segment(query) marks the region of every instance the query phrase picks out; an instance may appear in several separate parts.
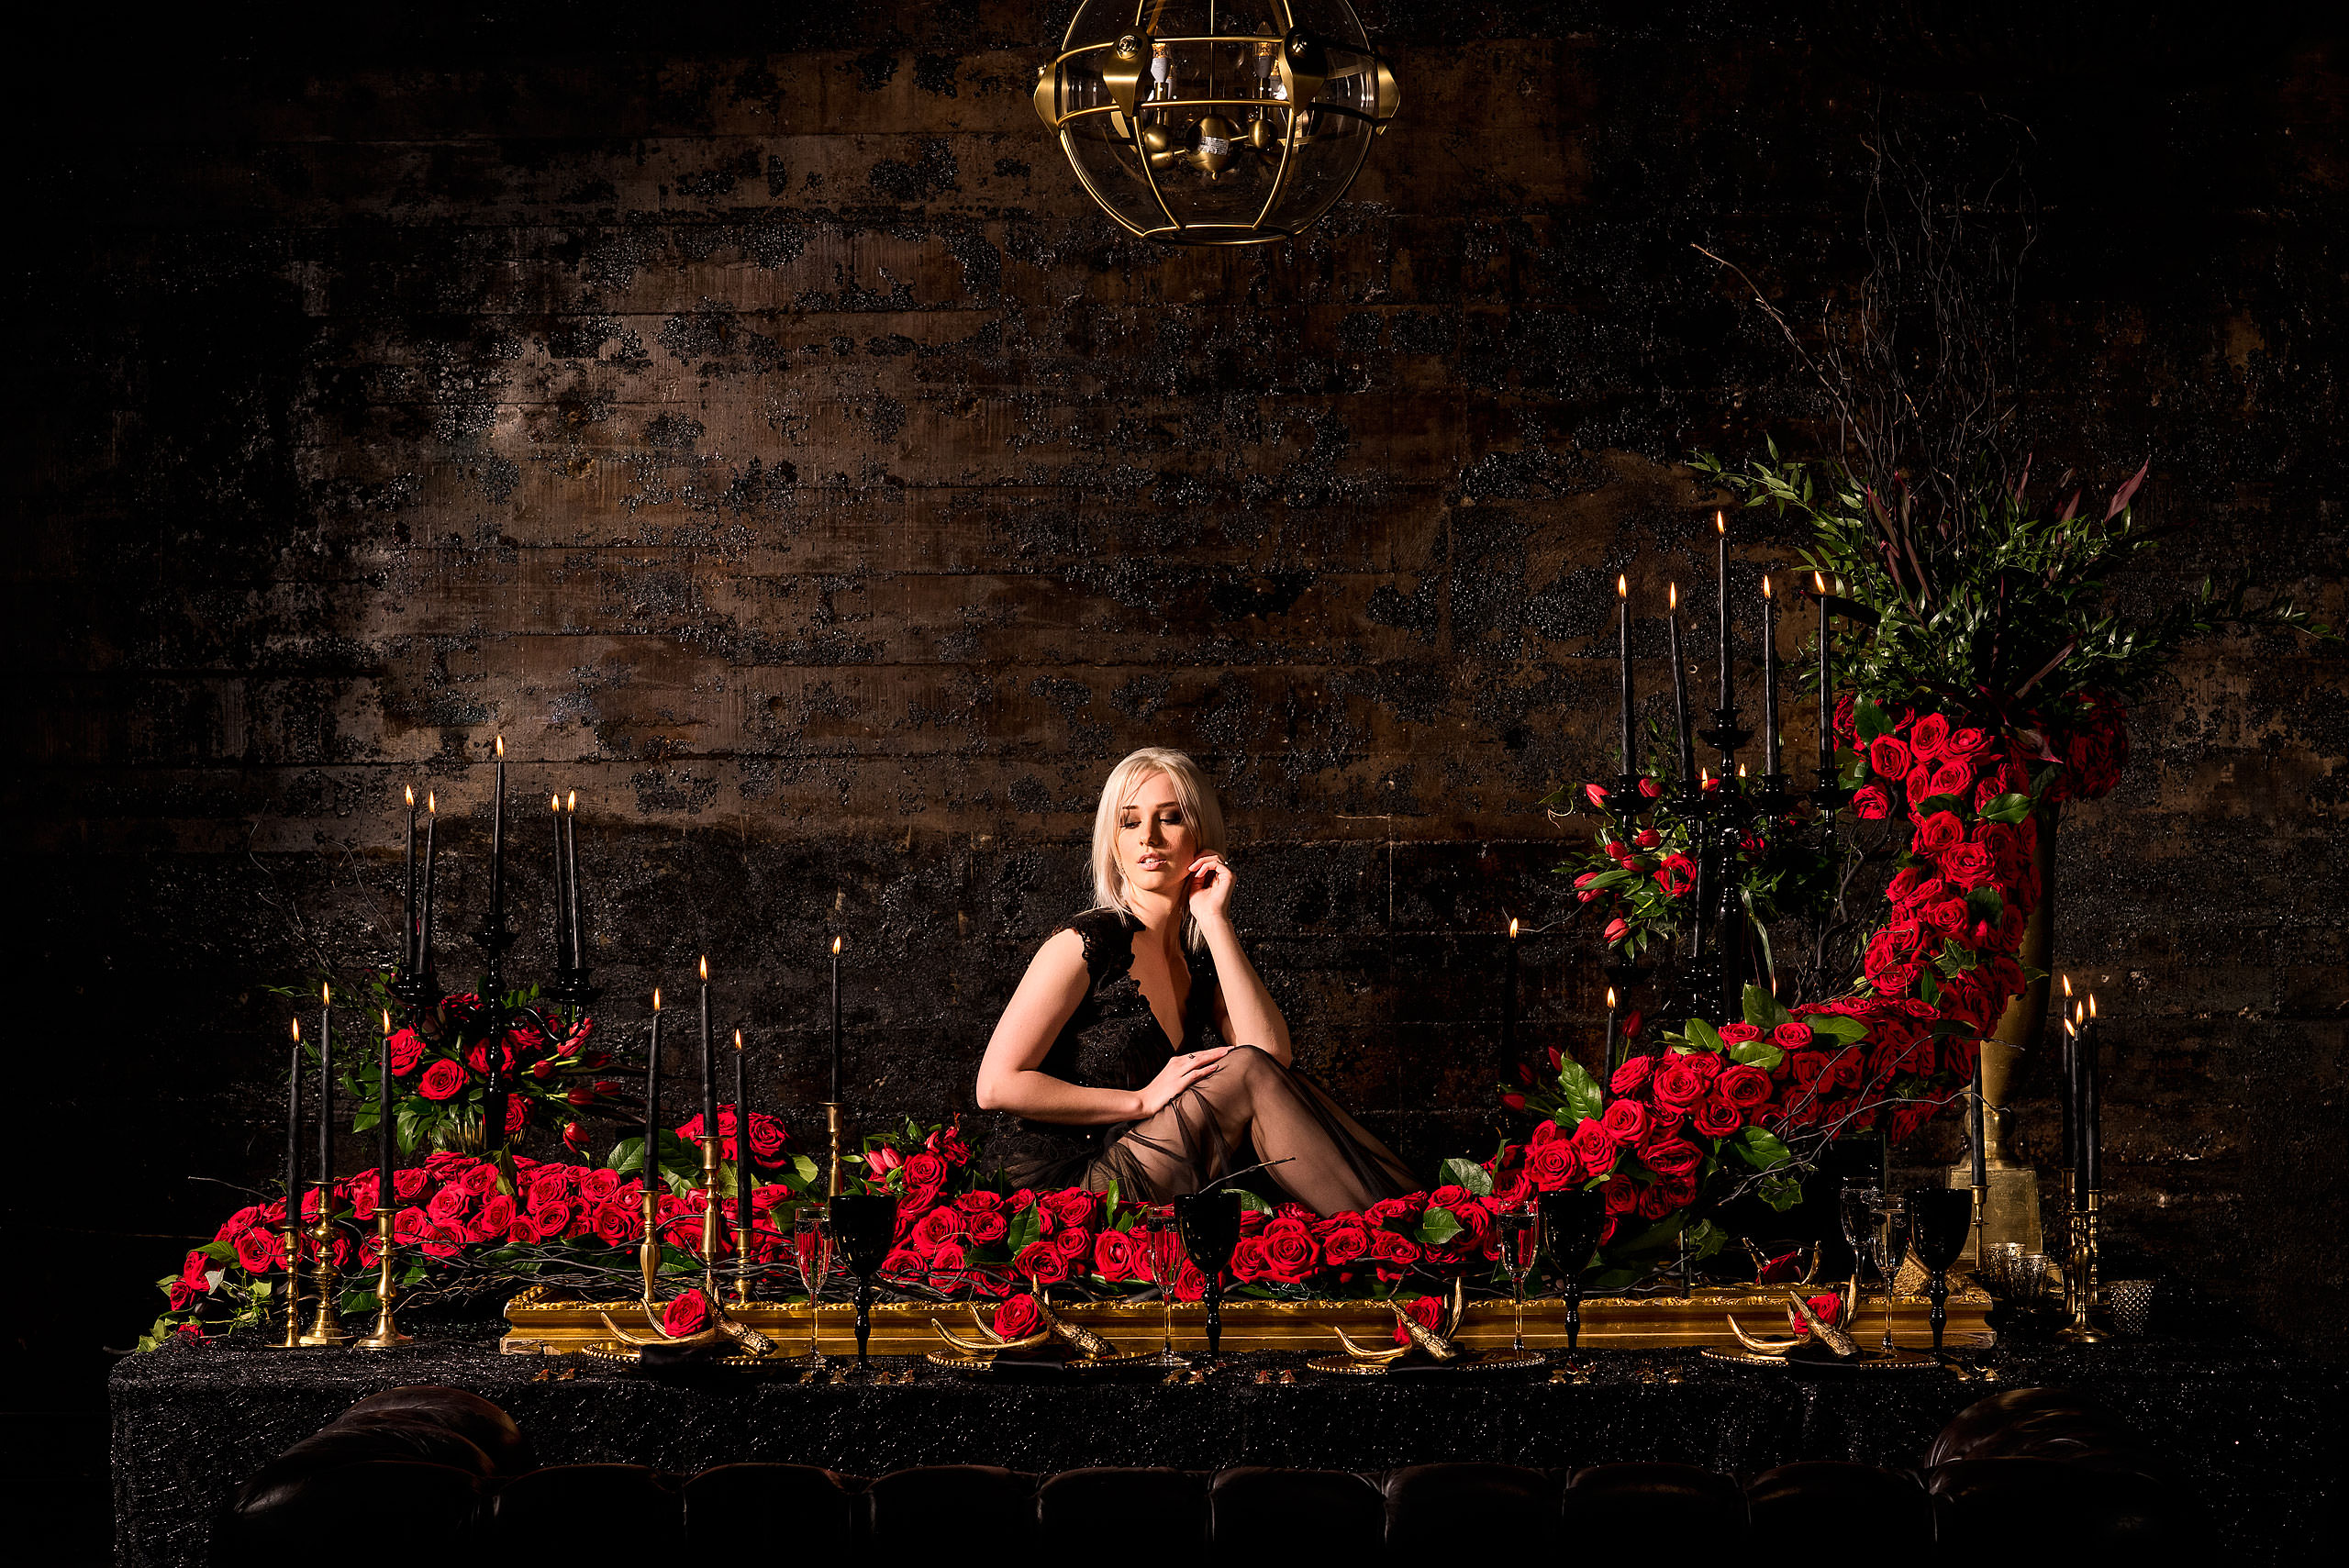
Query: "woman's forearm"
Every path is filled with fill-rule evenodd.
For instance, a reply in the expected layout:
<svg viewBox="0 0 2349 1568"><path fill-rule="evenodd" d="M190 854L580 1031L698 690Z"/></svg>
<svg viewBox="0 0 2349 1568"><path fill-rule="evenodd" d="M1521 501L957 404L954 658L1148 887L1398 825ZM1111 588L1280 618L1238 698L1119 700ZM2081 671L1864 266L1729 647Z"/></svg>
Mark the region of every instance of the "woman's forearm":
<svg viewBox="0 0 2349 1568"><path fill-rule="evenodd" d="M1032 1068L1010 1072L982 1084L979 1098L983 1109L1008 1111L1031 1120L1067 1125L1097 1126L1138 1119L1141 1113L1141 1097L1137 1092L1078 1085Z"/></svg>
<svg viewBox="0 0 2349 1568"><path fill-rule="evenodd" d="M1228 1044L1258 1046L1286 1066L1292 1060L1291 1043L1286 1021L1228 921L1201 922L1201 930L1213 957L1231 1030Z"/></svg>

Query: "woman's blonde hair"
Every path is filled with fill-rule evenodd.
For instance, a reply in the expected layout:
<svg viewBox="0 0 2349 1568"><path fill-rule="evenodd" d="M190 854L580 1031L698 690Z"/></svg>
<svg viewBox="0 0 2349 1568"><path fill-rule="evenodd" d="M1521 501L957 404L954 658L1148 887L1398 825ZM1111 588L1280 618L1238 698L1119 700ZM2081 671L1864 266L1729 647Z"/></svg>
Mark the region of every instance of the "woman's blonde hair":
<svg viewBox="0 0 2349 1568"><path fill-rule="evenodd" d="M1126 881L1118 852L1117 839L1120 816L1150 776L1163 775L1170 783L1186 820L1191 826L1199 853L1224 853L1227 844L1226 828L1213 785L1198 764L1185 752L1165 748L1147 747L1134 751L1115 766L1105 783L1097 810L1092 844L1092 868L1097 906L1131 912L1126 897ZM1200 945L1195 922L1186 920L1186 939L1191 946Z"/></svg>

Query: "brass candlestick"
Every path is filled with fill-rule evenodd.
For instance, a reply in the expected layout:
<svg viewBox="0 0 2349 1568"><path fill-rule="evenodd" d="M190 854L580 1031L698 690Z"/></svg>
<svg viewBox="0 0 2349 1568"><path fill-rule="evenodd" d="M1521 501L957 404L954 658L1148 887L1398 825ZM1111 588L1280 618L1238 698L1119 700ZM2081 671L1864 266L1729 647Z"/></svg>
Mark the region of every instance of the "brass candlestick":
<svg viewBox="0 0 2349 1568"><path fill-rule="evenodd" d="M2081 1249L2080 1196L2076 1173L2067 1171L2065 1177L2065 1204L2061 1278L2063 1309L2067 1316L2076 1313L2076 1270Z"/></svg>
<svg viewBox="0 0 2349 1568"><path fill-rule="evenodd" d="M705 1203L702 1244L705 1296L715 1309L720 1299L716 1276L716 1262L722 1224L722 1205L718 1189L718 1145L715 1135L702 1139L702 1171Z"/></svg>
<svg viewBox="0 0 2349 1568"><path fill-rule="evenodd" d="M300 1323L301 1291L300 1279L300 1229L298 1224L298 1204L289 1195L288 1218L281 1237L286 1265L286 1294L284 1337L273 1348L299 1348L303 1342Z"/></svg>
<svg viewBox="0 0 2349 1568"><path fill-rule="evenodd" d="M658 1302L657 1279L661 1260L661 1245L658 1231L658 1196L653 1181L648 1179L642 1197L642 1238L640 1248L640 1262L643 1291L643 1301L649 1307Z"/></svg>
<svg viewBox="0 0 2349 1568"><path fill-rule="evenodd" d="M737 1263L734 1301L737 1306L747 1306L751 1302L751 1232L737 1224L733 1229L737 1255Z"/></svg>
<svg viewBox="0 0 2349 1568"><path fill-rule="evenodd" d="M827 1113L829 1151L828 1196L838 1196L843 1193L843 1151L842 1105L838 1102L824 1102L824 1107Z"/></svg>
<svg viewBox="0 0 2349 1568"><path fill-rule="evenodd" d="M299 1341L304 1348L340 1348L349 1344L352 1337L343 1329L340 1322L338 1279L332 1254L334 1233L331 1189L321 1189L320 1216L310 1235L317 1251L313 1265L314 1282L318 1298L312 1325Z"/></svg>
<svg viewBox="0 0 2349 1568"><path fill-rule="evenodd" d="M386 1351L407 1347L413 1343L412 1338L398 1330L394 1311L397 1292L395 1272L395 1232L393 1212L388 1208L379 1207L376 1214L379 1253L378 1315L373 1332L356 1342L356 1348L371 1351Z"/></svg>
<svg viewBox="0 0 2349 1568"><path fill-rule="evenodd" d="M2090 1186L2085 1193L2075 1223L2076 1240L2072 1297L2073 1322L2057 1334L2064 1342L2079 1345L2105 1344L2111 1337L2091 1321L2099 1302L2099 1258L2100 1218L2100 1190Z"/></svg>

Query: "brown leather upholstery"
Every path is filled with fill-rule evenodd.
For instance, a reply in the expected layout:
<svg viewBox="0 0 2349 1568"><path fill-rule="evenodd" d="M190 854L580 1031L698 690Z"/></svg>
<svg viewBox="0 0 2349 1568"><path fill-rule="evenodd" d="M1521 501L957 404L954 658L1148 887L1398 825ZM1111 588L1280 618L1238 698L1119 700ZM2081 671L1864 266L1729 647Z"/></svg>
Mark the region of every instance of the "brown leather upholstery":
<svg viewBox="0 0 2349 1568"><path fill-rule="evenodd" d="M989 1465L945 1465L904 1470L876 1478L866 1491L868 1539L876 1549L934 1547L942 1527L959 1539L988 1541L1001 1551L1028 1550L1035 1540L1037 1476Z"/></svg>
<svg viewBox="0 0 2349 1568"><path fill-rule="evenodd" d="M1600 1464L1577 1470L1570 1477L1560 1504L1565 1538L1576 1541L1578 1553L1629 1557L1650 1552L1655 1540L1669 1538L1676 1550L1697 1555L1740 1551L1747 1541L1747 1507L1744 1495L1731 1478L1696 1466L1664 1462Z"/></svg>
<svg viewBox="0 0 2349 1568"><path fill-rule="evenodd" d="M1762 1565L1817 1563L1824 1544L1846 1540L1876 1542L1931 1540L1934 1529L1933 1504L1914 1474L1855 1463L1822 1461L1790 1463L1764 1473L1746 1484L1745 1492L1753 1551Z"/></svg>
<svg viewBox="0 0 2349 1568"><path fill-rule="evenodd" d="M1222 1470L1212 1478L1208 1490L1211 1537L1218 1552L1253 1551L1265 1561L1347 1562L1366 1561L1380 1552L1386 1536L1386 1496L1371 1481L1353 1472L1247 1467Z"/></svg>
<svg viewBox="0 0 2349 1568"><path fill-rule="evenodd" d="M1386 1479L1386 1543L1390 1556L1436 1558L1528 1553L1556 1539L1557 1491L1554 1482L1539 1470L1506 1464L1458 1462L1412 1466L1390 1472Z"/></svg>
<svg viewBox="0 0 2349 1568"><path fill-rule="evenodd" d="M1195 1568L1208 1545L1208 1474L1165 1468L1088 1468L1058 1473L1044 1481L1037 1495L1039 1543L1045 1557L1063 1561L1074 1554L1106 1553L1139 1564L1176 1564Z"/></svg>
<svg viewBox="0 0 2349 1568"><path fill-rule="evenodd" d="M481 1475L463 1468L403 1460L362 1460L340 1463L305 1477L300 1484L265 1488L254 1501L226 1513L214 1523L208 1558L218 1568L247 1568L258 1562L301 1562L316 1555L321 1542L350 1541L362 1529L374 1539L399 1541L402 1553L455 1568L473 1568L480 1562L477 1512L483 1497Z"/></svg>
<svg viewBox="0 0 2349 1568"><path fill-rule="evenodd" d="M761 1558L773 1554L779 1540L788 1540L794 1556L817 1558L846 1552L857 1540L862 1486L844 1485L844 1478L824 1469L793 1464L745 1462L717 1467L694 1475L681 1487L685 1540L697 1553L706 1551L756 1552Z"/></svg>
<svg viewBox="0 0 2349 1568"><path fill-rule="evenodd" d="M470 1440L488 1457L497 1475L510 1479L538 1467L531 1445L511 1416L496 1404L469 1391L440 1385L411 1385L382 1392L361 1399L336 1419L335 1426L343 1427L385 1419L439 1424Z"/></svg>

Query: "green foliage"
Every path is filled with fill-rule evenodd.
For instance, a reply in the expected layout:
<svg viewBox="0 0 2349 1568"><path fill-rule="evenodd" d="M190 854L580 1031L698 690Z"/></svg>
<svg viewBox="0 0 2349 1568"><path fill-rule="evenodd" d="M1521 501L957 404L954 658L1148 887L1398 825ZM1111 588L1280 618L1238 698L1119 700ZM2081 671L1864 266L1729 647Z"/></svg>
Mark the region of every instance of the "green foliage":
<svg viewBox="0 0 2349 1568"><path fill-rule="evenodd" d="M1442 1162L1440 1169L1441 1184L1457 1185L1479 1196L1489 1196L1492 1189L1491 1173L1480 1164L1464 1158L1453 1157Z"/></svg>

